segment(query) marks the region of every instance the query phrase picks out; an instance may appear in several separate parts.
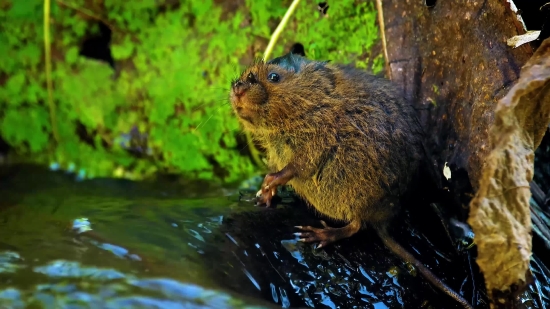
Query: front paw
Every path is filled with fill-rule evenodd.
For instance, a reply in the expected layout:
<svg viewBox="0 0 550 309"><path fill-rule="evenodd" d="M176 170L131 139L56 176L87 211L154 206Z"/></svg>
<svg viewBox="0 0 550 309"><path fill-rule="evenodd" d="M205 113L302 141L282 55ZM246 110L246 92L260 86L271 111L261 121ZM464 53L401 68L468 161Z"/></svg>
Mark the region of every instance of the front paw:
<svg viewBox="0 0 550 309"><path fill-rule="evenodd" d="M265 177L259 192L257 194L257 205L265 204L267 207L271 207L272 203L272 198L276 195L278 186L282 186L286 184L294 175L292 166L288 166L278 172L267 174Z"/></svg>
<svg viewBox="0 0 550 309"><path fill-rule="evenodd" d="M265 187L261 187L263 188L259 190L256 195L256 206L260 206L264 205L267 207L272 207L272 200L276 193L276 186L275 188L265 189Z"/></svg>
<svg viewBox="0 0 550 309"><path fill-rule="evenodd" d="M281 179L280 173L268 173L265 177L260 189L256 194L257 200L256 206L265 204L267 207L271 207L273 198L276 194L279 183Z"/></svg>

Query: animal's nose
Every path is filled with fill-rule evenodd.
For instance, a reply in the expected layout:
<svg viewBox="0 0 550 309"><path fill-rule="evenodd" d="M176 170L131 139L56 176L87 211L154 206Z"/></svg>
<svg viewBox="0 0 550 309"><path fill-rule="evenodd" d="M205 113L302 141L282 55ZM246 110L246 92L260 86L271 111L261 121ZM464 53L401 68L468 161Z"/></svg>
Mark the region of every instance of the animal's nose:
<svg viewBox="0 0 550 309"><path fill-rule="evenodd" d="M236 96L239 97L243 95L247 89L247 85L243 82L241 81L236 81L233 86L233 90Z"/></svg>

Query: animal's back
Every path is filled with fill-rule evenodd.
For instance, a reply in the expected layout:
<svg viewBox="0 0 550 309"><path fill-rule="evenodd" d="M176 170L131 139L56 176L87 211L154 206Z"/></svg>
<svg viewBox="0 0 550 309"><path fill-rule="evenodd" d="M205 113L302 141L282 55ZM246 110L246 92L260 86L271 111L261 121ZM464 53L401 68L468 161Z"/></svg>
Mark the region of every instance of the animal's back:
<svg viewBox="0 0 550 309"><path fill-rule="evenodd" d="M319 156L317 172L310 177L289 182L302 196L320 212L332 218L348 221L358 217L367 222L385 221L394 213L387 205L381 205L388 196L397 196L403 193L416 169L420 156L420 132L412 108L388 80L374 76L357 69L345 66L334 66L335 93L330 96L331 106L317 122L319 128L314 133L303 134L304 144L316 145L312 147L301 147L301 151L312 151L311 156Z"/></svg>

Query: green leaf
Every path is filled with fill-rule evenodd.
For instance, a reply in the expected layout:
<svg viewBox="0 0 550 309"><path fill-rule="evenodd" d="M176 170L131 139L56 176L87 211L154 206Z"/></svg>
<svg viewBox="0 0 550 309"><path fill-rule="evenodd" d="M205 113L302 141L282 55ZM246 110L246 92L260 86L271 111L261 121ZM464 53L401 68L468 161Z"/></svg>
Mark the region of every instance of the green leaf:
<svg viewBox="0 0 550 309"><path fill-rule="evenodd" d="M79 52L77 47L73 46L68 49L65 55L65 61L69 64L75 64L79 56Z"/></svg>
<svg viewBox="0 0 550 309"><path fill-rule="evenodd" d="M224 181L232 181L255 172L255 168L248 157L241 155L237 145L236 135L241 128L228 103L228 82L240 73L251 58L262 55L258 39L267 41L288 8L288 1L276 0L265 1L245 0L246 4L228 12L217 0L198 1L183 0L173 7L165 1L150 0L130 1L104 0L100 6L81 0L72 0L71 4L108 21L113 28L111 51L120 73L114 81L112 68L104 62L78 56L78 48L84 39L98 35L97 21L52 2L52 40L54 96L58 129L62 142L55 151L61 163L73 162L96 176L112 176L114 169L124 165L127 177L143 177L158 169L206 179L215 178L211 161L230 175ZM17 154L35 151L32 159L47 151L51 138L44 69L43 14L43 0L12 1L0 13L0 76L5 77L0 92L0 132ZM311 5L300 4L275 47L273 57L282 54L293 43L299 41L306 47L308 57L342 63L355 63L365 68L373 58L372 71L383 70L382 55L372 55L370 50L379 38L373 3L350 0L332 2L328 19L311 10ZM118 145L122 134L127 133L135 126L147 136L147 144L154 156L134 157ZM92 147L76 133L76 124L84 126L84 131L97 147Z"/></svg>
<svg viewBox="0 0 550 309"><path fill-rule="evenodd" d="M28 18L32 19L41 17L42 13L41 7L44 1L38 0L26 0L24 1L12 1L11 7L8 11L7 17L17 19L24 18Z"/></svg>
<svg viewBox="0 0 550 309"><path fill-rule="evenodd" d="M114 59L116 60L120 60L128 58L131 56L134 50L134 44L128 40L126 40L121 44L113 44L111 47L111 51Z"/></svg>
<svg viewBox="0 0 550 309"><path fill-rule="evenodd" d="M27 81L26 72L18 72L10 77L7 81L4 87L0 88L0 100L4 101L13 106L19 106L22 102L21 94Z"/></svg>
<svg viewBox="0 0 550 309"><path fill-rule="evenodd" d="M7 110L4 116L0 121L0 128L3 138L9 143L16 146L22 146L21 143L27 143L31 153L35 153L44 150L48 144L49 137L46 131L49 127L49 115L43 107L35 107L33 108L21 108L17 109L13 108ZM28 121L20 121L25 118Z"/></svg>

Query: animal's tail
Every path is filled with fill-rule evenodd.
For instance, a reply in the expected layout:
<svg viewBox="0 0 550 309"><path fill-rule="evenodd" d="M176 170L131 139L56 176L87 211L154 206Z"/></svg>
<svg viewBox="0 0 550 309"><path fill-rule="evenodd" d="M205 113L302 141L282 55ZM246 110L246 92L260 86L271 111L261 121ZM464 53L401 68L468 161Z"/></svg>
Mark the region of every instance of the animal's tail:
<svg viewBox="0 0 550 309"><path fill-rule="evenodd" d="M473 309L472 305L460 295L450 288L445 284L438 278L427 268L421 263L411 254L407 251L392 238L388 233L386 227L380 227L376 229L380 237L385 245L395 254L405 261L410 263L414 265L423 275L428 281L438 288L463 305L463 307L469 309Z"/></svg>

